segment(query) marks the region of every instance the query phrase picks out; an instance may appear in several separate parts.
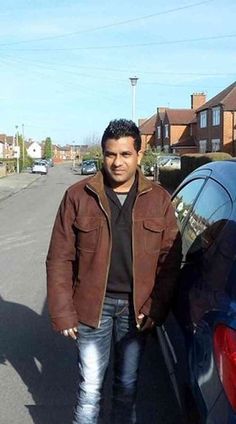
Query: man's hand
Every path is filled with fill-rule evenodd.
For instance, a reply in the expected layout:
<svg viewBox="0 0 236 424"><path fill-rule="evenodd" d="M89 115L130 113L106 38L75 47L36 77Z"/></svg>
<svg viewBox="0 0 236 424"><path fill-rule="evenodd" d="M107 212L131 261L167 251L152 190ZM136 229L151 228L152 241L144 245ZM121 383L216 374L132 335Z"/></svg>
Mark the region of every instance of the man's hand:
<svg viewBox="0 0 236 424"><path fill-rule="evenodd" d="M155 321L153 321L150 317L146 316L143 314L139 314L138 318L138 322L137 326L138 330L143 331L147 330L151 330L155 325Z"/></svg>
<svg viewBox="0 0 236 424"><path fill-rule="evenodd" d="M76 340L77 337L76 336L77 331L78 331L76 327L73 327L73 328L62 330L61 333L62 334L67 337L69 336L73 339Z"/></svg>

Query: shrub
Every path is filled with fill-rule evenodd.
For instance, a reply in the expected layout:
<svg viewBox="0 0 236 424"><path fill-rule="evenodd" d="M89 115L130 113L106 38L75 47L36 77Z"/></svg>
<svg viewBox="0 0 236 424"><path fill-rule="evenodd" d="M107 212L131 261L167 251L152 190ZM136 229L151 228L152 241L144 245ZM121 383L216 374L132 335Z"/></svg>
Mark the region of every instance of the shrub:
<svg viewBox="0 0 236 424"><path fill-rule="evenodd" d="M170 167L164 167L159 169L159 181L163 186L171 191L175 189L181 182L183 180L182 173L180 169L174 169Z"/></svg>
<svg viewBox="0 0 236 424"><path fill-rule="evenodd" d="M199 167L207 163L215 161L232 159L232 156L230 154L222 152L214 152L202 154L198 153L194 154L185 154L181 156L181 169L175 169L164 167L160 168L159 175L159 180L162 185L168 189L172 191L181 183L186 176Z"/></svg>
<svg viewBox="0 0 236 424"><path fill-rule="evenodd" d="M181 169L183 178L184 178L190 173L194 170L203 165L210 162L222 160L231 159L232 157L230 154L222 152L212 152L210 153L206 153L202 154L198 153L194 154L185 154L181 156Z"/></svg>
<svg viewBox="0 0 236 424"><path fill-rule="evenodd" d="M156 162L156 154L151 150L147 150L146 152L145 150L143 157L141 161L141 165L145 167L143 168L150 168L154 166Z"/></svg>

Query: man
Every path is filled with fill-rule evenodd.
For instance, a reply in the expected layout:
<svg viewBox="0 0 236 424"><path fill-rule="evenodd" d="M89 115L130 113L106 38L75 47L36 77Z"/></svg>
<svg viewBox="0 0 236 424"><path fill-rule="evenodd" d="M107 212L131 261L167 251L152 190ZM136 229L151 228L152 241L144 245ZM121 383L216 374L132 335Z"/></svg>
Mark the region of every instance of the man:
<svg viewBox="0 0 236 424"><path fill-rule="evenodd" d="M76 340L78 351L79 379L77 401L74 413L73 424L96 424L98 420L102 384L109 361L111 342L114 336L114 377L111 422L115 424L136 423L135 404L138 370L140 361L148 331L156 325L161 325L167 316L173 295L181 257L178 233L174 213L168 193L159 185L151 182L143 176L138 166L142 157L140 133L136 125L131 121L121 119L110 122L102 137L102 147L104 159L103 169L94 176L82 180L70 187L65 194L58 212L55 222L47 259L48 289L48 301L50 314L54 328L63 334Z"/></svg>

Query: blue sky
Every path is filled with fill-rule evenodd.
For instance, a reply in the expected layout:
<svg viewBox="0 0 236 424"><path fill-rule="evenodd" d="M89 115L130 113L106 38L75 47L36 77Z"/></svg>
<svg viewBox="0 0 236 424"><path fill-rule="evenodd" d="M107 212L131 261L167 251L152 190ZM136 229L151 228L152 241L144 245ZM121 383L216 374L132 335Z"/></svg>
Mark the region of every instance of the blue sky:
<svg viewBox="0 0 236 424"><path fill-rule="evenodd" d="M72 143L81 144L100 135L111 119L124 117L132 119L132 93L129 77L136 75L139 79L136 90L136 118L148 117L155 113L157 106L166 106L174 108L183 108L190 107L190 95L194 92L206 92L208 99L236 80L236 31L235 26L236 0L145 0L66 0L0 0L0 50L1 54L0 67L0 133L14 134L16 125L21 129L24 123L25 137L40 141L49 135L55 143L61 144Z"/></svg>

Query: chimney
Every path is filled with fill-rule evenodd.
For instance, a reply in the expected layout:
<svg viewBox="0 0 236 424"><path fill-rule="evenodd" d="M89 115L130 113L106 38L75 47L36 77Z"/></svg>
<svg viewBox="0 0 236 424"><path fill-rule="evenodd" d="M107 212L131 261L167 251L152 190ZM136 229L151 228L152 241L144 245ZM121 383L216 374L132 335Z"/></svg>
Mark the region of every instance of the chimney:
<svg viewBox="0 0 236 424"><path fill-rule="evenodd" d="M157 107L157 113L163 113L167 110L165 109L169 109L166 107Z"/></svg>
<svg viewBox="0 0 236 424"><path fill-rule="evenodd" d="M139 127L146 121L147 121L148 118L139 118L138 121L138 127Z"/></svg>
<svg viewBox="0 0 236 424"><path fill-rule="evenodd" d="M200 93L193 93L191 96L191 109L195 110L202 106L205 102L206 104L206 94L202 92Z"/></svg>

